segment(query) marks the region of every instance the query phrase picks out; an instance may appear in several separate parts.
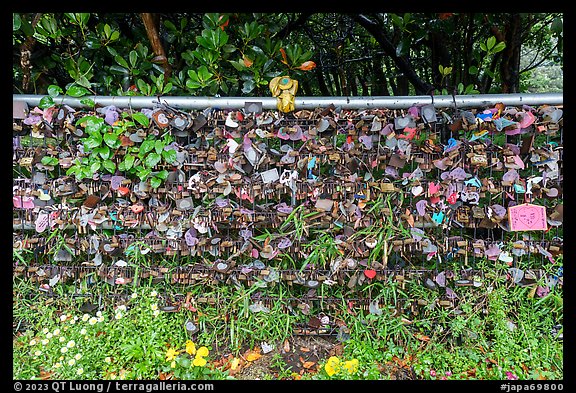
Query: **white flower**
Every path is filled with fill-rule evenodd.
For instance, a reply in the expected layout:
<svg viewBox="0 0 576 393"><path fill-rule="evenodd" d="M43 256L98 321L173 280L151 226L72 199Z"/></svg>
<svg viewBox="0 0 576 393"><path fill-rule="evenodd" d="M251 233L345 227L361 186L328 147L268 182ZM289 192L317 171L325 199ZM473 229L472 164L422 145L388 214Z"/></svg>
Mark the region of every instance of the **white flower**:
<svg viewBox="0 0 576 393"><path fill-rule="evenodd" d="M53 334L54 336L58 336L60 333L60 328L59 330L58 328L54 330Z"/></svg>
<svg viewBox="0 0 576 393"><path fill-rule="evenodd" d="M65 338L64 337L60 337L59 339L59 343L60 341L61 343L65 341Z"/></svg>
<svg viewBox="0 0 576 393"><path fill-rule="evenodd" d="M62 314L60 317L60 321L63 322L69 317L65 314Z"/></svg>
<svg viewBox="0 0 576 393"><path fill-rule="evenodd" d="M37 344L38 343L36 339L32 339L29 344L31 346L33 346Z"/></svg>
<svg viewBox="0 0 576 393"><path fill-rule="evenodd" d="M89 320L90 319L90 315L88 314L84 314L82 317L82 321L85 322Z"/></svg>
<svg viewBox="0 0 576 393"><path fill-rule="evenodd" d="M117 307L117 311L121 311L125 312L127 309L126 305L121 305Z"/></svg>
<svg viewBox="0 0 576 393"><path fill-rule="evenodd" d="M119 312L115 314L115 319L118 320L122 318L122 313Z"/></svg>
<svg viewBox="0 0 576 393"><path fill-rule="evenodd" d="M102 312L101 311L97 311L96 315L97 317L101 317L102 316Z"/></svg>
<svg viewBox="0 0 576 393"><path fill-rule="evenodd" d="M44 334L48 334L49 333L49 329L45 328L42 330L43 335Z"/></svg>
<svg viewBox="0 0 576 393"><path fill-rule="evenodd" d="M92 325L96 324L98 321L98 319L94 317L91 317L89 320L89 324Z"/></svg>
<svg viewBox="0 0 576 393"><path fill-rule="evenodd" d="M86 335L87 331L85 328L82 328L80 332L81 335Z"/></svg>
<svg viewBox="0 0 576 393"><path fill-rule="evenodd" d="M78 368L76 372L78 374L76 375L80 375L83 374L83 370L84 372L83 368Z"/></svg>
<svg viewBox="0 0 576 393"><path fill-rule="evenodd" d="M132 293L131 297L132 299L136 299L138 295L135 291L134 293Z"/></svg>
<svg viewBox="0 0 576 393"><path fill-rule="evenodd" d="M105 357L104 361L107 363L111 363L112 361L111 357L107 356L108 357Z"/></svg>
<svg viewBox="0 0 576 393"><path fill-rule="evenodd" d="M68 363L69 366L73 366L76 362L77 361L73 358L69 360Z"/></svg>
<svg viewBox="0 0 576 393"><path fill-rule="evenodd" d="M98 316L98 322L103 322L104 320L104 316L100 316L99 318Z"/></svg>
<svg viewBox="0 0 576 393"><path fill-rule="evenodd" d="M63 354L68 352L68 347L62 347L60 350L61 354L62 352Z"/></svg>
<svg viewBox="0 0 576 393"><path fill-rule="evenodd" d="M51 339L53 336L54 335L50 332L48 332L47 334L46 332L46 337L47 339Z"/></svg>
<svg viewBox="0 0 576 393"><path fill-rule="evenodd" d="M68 349L69 348L73 348L75 346L75 342L74 340L70 340L67 344Z"/></svg>
<svg viewBox="0 0 576 393"><path fill-rule="evenodd" d="M58 368L62 367L62 363L61 362L57 362L56 364L55 362L54 368Z"/></svg>
<svg viewBox="0 0 576 393"><path fill-rule="evenodd" d="M49 341L48 339L44 339L41 341L42 345L46 345L50 342Z"/></svg>
<svg viewBox="0 0 576 393"><path fill-rule="evenodd" d="M150 294L151 297L156 297L158 293L157 292L156 290L153 290Z"/></svg>
<svg viewBox="0 0 576 393"><path fill-rule="evenodd" d="M82 357L83 356L79 353L78 353L73 357L77 360L80 360Z"/></svg>
<svg viewBox="0 0 576 393"><path fill-rule="evenodd" d="M76 319L70 319L70 324L74 325L76 323Z"/></svg>
<svg viewBox="0 0 576 393"><path fill-rule="evenodd" d="M37 357L41 355L42 353L42 351L38 350L37 349L34 353L35 356Z"/></svg>
<svg viewBox="0 0 576 393"><path fill-rule="evenodd" d="M160 314L160 311L158 310L154 310L153 312L153 316L156 317Z"/></svg>
<svg viewBox="0 0 576 393"><path fill-rule="evenodd" d="M153 310L157 310L158 309L158 305L155 303L151 305L151 309Z"/></svg>

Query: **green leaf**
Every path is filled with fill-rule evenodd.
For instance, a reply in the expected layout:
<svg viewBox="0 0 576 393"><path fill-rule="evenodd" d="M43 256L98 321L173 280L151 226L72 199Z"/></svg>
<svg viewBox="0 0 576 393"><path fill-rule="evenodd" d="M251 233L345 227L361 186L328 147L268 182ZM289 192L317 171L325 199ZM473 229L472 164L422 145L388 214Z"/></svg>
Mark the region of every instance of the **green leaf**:
<svg viewBox="0 0 576 393"><path fill-rule="evenodd" d="M154 168L161 160L161 155L157 153L153 152L151 152L151 153L147 155L144 162L146 167L150 168Z"/></svg>
<svg viewBox="0 0 576 393"><path fill-rule="evenodd" d="M94 149L100 146L102 141L100 137L100 141L95 135L92 135L84 140L84 148L90 149L88 150Z"/></svg>
<svg viewBox="0 0 576 393"><path fill-rule="evenodd" d="M91 88L91 84L88 79L84 76L79 76L81 77L77 78L75 82L81 86L82 86L88 89Z"/></svg>
<svg viewBox="0 0 576 393"><path fill-rule="evenodd" d="M486 45L488 50L490 50L495 46L496 42L496 39L493 35L486 40Z"/></svg>
<svg viewBox="0 0 576 393"><path fill-rule="evenodd" d="M162 180L166 180L169 174L170 173L166 170L162 170L154 175L156 177Z"/></svg>
<svg viewBox="0 0 576 393"><path fill-rule="evenodd" d="M132 114L132 118L141 125L147 128L149 125L149 119L144 113L140 112L136 112Z"/></svg>
<svg viewBox="0 0 576 393"><path fill-rule="evenodd" d="M119 147L121 143L118 137L119 136L114 133L105 133L103 136L104 142L111 148L115 149Z"/></svg>
<svg viewBox="0 0 576 393"><path fill-rule="evenodd" d="M128 69L118 65L113 65L109 67L110 72L111 72L118 75L129 75L130 71Z"/></svg>
<svg viewBox="0 0 576 393"><path fill-rule="evenodd" d="M173 86L174 85L170 82L168 82L164 87L162 91L163 94L167 94L172 90Z"/></svg>
<svg viewBox="0 0 576 393"><path fill-rule="evenodd" d="M13 15L13 31L17 31L21 26L21 19L19 14L15 13Z"/></svg>
<svg viewBox="0 0 576 393"><path fill-rule="evenodd" d="M112 174L114 173L116 169L116 165L113 161L109 160L104 160L102 163L102 164L107 171Z"/></svg>
<svg viewBox="0 0 576 393"><path fill-rule="evenodd" d="M133 166L135 161L135 157L133 155L129 154L127 154L124 159L123 161L125 170L130 170Z"/></svg>
<svg viewBox="0 0 576 393"><path fill-rule="evenodd" d="M95 106L95 102L92 99L86 98L82 99L81 98L80 103L83 105L92 108Z"/></svg>
<svg viewBox="0 0 576 393"><path fill-rule="evenodd" d="M136 51L135 50L131 50L129 54L129 60L132 67L132 68L136 67L137 59L138 59L138 55Z"/></svg>
<svg viewBox="0 0 576 393"><path fill-rule="evenodd" d="M478 72L478 68L475 66L470 66L468 70L468 73L471 75L476 75Z"/></svg>
<svg viewBox="0 0 576 393"><path fill-rule="evenodd" d="M130 69L129 65L128 64L124 58L119 55L116 55L114 58L117 63L121 66L125 68Z"/></svg>
<svg viewBox="0 0 576 393"><path fill-rule="evenodd" d="M139 150L139 154L142 156L151 151L154 149L155 141L154 139L146 139L148 140L144 140L141 145Z"/></svg>
<svg viewBox="0 0 576 393"><path fill-rule="evenodd" d="M177 158L177 154L176 150L172 149L168 149L170 150L163 150L161 154L163 158L166 162L170 164L176 161Z"/></svg>
<svg viewBox="0 0 576 393"><path fill-rule="evenodd" d="M33 36L34 34L34 28L29 21L25 19L21 19L21 26L20 26L22 30L27 37Z"/></svg>
<svg viewBox="0 0 576 393"><path fill-rule="evenodd" d="M106 160L110 158L111 154L110 148L107 146L105 145L98 148L98 153L103 160Z"/></svg>
<svg viewBox="0 0 576 393"><path fill-rule="evenodd" d="M79 97L84 96L89 94L89 92L86 88L79 86L75 85L71 85L66 92L66 96L67 95L74 97Z"/></svg>
<svg viewBox="0 0 576 393"><path fill-rule="evenodd" d="M491 52L493 53L497 53L503 50L506 46L505 42L501 41L502 42L497 43L493 48Z"/></svg>
<svg viewBox="0 0 576 393"><path fill-rule="evenodd" d="M117 31L113 31L110 38L111 41L117 41L120 36L120 32L116 30Z"/></svg>
<svg viewBox="0 0 576 393"><path fill-rule="evenodd" d="M111 34L111 28L109 24L105 24L103 28L104 33L106 38L110 38Z"/></svg>
<svg viewBox="0 0 576 393"><path fill-rule="evenodd" d="M159 187L161 185L162 181L162 180L156 177L152 177L150 180L150 184L153 189L155 189Z"/></svg>
<svg viewBox="0 0 576 393"><path fill-rule="evenodd" d="M151 172L151 169L145 168L143 168L138 171L137 175L141 181L145 181L148 176Z"/></svg>
<svg viewBox="0 0 576 393"><path fill-rule="evenodd" d="M48 94L52 97L56 97L60 94L63 94L63 89L56 85L49 85L47 89Z"/></svg>
<svg viewBox="0 0 576 393"><path fill-rule="evenodd" d="M162 140L156 140L155 143L154 148L157 154L161 154L162 150L163 150L165 145Z"/></svg>
<svg viewBox="0 0 576 393"><path fill-rule="evenodd" d="M101 166L101 163L98 161L96 161L91 164L90 169L92 173L97 173L99 170Z"/></svg>
<svg viewBox="0 0 576 393"><path fill-rule="evenodd" d="M54 102L52 97L50 96L44 96L40 101L38 106L40 107L38 108L45 109L54 106Z"/></svg>
<svg viewBox="0 0 576 393"><path fill-rule="evenodd" d="M41 163L44 165L50 166L54 166L58 165L58 158L50 156L44 156L43 158L42 156Z"/></svg>
<svg viewBox="0 0 576 393"><path fill-rule="evenodd" d="M107 51L114 57L118 55L118 53L114 48L110 46L106 46Z"/></svg>
<svg viewBox="0 0 576 393"><path fill-rule="evenodd" d="M486 44L481 42L480 45L481 50L485 51L489 51L488 50L486 46Z"/></svg>

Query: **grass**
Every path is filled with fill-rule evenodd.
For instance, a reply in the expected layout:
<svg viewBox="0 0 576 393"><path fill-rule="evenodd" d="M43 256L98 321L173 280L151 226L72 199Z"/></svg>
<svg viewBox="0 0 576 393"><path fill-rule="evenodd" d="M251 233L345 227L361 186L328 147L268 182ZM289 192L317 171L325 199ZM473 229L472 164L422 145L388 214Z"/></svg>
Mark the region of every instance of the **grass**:
<svg viewBox="0 0 576 393"><path fill-rule="evenodd" d="M234 379L258 365L258 360L246 360L251 356L269 360L263 374L263 379L507 379L563 379L563 345L553 336L552 327L563 322L562 291L556 287L544 298L531 295L530 289L486 277L483 288L455 287L461 313L457 315L452 308L431 307L439 294L409 280L404 287L394 280L368 283L352 292L345 286L319 286L316 295L342 299L334 304L323 301L312 301L307 311L290 298L306 295L308 288L289 288L281 282L260 286L196 285L180 288L143 280L139 286L128 285L112 288L104 282L56 285L60 296L51 298L39 292L35 283L15 276L13 283L13 303L14 323L20 327L13 340L13 375L15 379L160 379ZM295 338L294 325L305 324L317 315L324 315L346 329L348 339L325 338L328 348L312 361L312 365L299 374L281 349L284 343ZM173 312L161 311L166 293L173 296L189 294L193 307ZM207 347L206 365L185 350L188 339L196 348ZM378 301L379 312L359 303L347 303L344 298L367 297ZM101 305L99 314L82 312L81 307L87 299ZM335 353L340 362L336 373L329 376L327 362ZM188 320L198 325L198 332L191 337L184 327ZM96 296L91 298L70 296L83 287ZM277 349L268 355L261 352L263 341ZM418 299L428 300L428 305L412 309L411 304ZM351 374L343 367L355 359L359 362ZM197 302L202 297L213 297L214 304ZM170 349L179 353L170 359ZM257 295L266 300L258 304ZM304 335L301 340L313 339Z"/></svg>

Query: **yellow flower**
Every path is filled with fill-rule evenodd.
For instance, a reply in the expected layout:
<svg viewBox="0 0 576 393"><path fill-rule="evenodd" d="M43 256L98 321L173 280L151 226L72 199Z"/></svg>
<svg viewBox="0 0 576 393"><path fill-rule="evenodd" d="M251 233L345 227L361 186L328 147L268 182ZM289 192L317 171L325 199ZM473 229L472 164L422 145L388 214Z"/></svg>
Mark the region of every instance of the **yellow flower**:
<svg viewBox="0 0 576 393"><path fill-rule="evenodd" d="M328 360L324 366L325 370L329 376L332 376L340 371L340 361L338 357L334 356L333 356L328 359Z"/></svg>
<svg viewBox="0 0 576 393"><path fill-rule="evenodd" d="M196 356L199 357L204 357L208 355L209 353L209 351L207 347L203 346L197 350L197 352Z"/></svg>
<svg viewBox="0 0 576 393"><path fill-rule="evenodd" d="M43 328L42 333L44 334L46 334L50 331L46 328Z"/></svg>
<svg viewBox="0 0 576 393"><path fill-rule="evenodd" d="M156 297L158 293L156 292L158 291L154 290L150 293L150 296L155 297Z"/></svg>
<svg viewBox="0 0 576 393"><path fill-rule="evenodd" d="M180 352L170 347L166 353L166 362L173 361Z"/></svg>
<svg viewBox="0 0 576 393"><path fill-rule="evenodd" d="M193 361L193 365L196 366L202 367L206 365L206 363L207 363L205 359L197 354Z"/></svg>
<svg viewBox="0 0 576 393"><path fill-rule="evenodd" d="M196 353L196 349L195 345L191 340L187 340L186 343L186 350L185 350L189 355L193 355Z"/></svg>
<svg viewBox="0 0 576 393"><path fill-rule="evenodd" d="M359 363L358 359L351 359L353 360L345 361L343 366L342 367L350 374L352 374L358 371Z"/></svg>
<svg viewBox="0 0 576 393"><path fill-rule="evenodd" d="M54 368L58 368L62 367L62 363L58 362L56 364L55 362Z"/></svg>
<svg viewBox="0 0 576 393"><path fill-rule="evenodd" d="M174 359L173 361L172 361L170 366L172 367L170 368L175 368L176 367L176 363Z"/></svg>
<svg viewBox="0 0 576 393"><path fill-rule="evenodd" d="M50 342L49 341L48 339L44 339L41 341L42 345L46 345Z"/></svg>

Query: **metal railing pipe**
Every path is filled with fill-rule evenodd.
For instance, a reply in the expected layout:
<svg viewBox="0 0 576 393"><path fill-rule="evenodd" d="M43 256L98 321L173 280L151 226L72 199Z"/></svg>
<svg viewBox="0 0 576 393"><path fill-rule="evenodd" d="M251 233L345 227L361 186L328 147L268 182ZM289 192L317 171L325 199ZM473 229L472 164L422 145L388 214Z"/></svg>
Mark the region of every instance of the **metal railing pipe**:
<svg viewBox="0 0 576 393"><path fill-rule="evenodd" d="M397 109L408 108L415 105L433 104L437 108L455 108L490 107L498 103L503 103L508 106L535 105L563 105L563 92L559 93L539 93L497 94L420 96L365 96L295 97L295 110L322 108L332 105L346 109ZM136 109L153 108L155 104L164 103L176 109L200 110L208 108L226 109L230 110L244 108L246 103L257 102L261 103L264 110L276 110L277 99L273 97L204 97L182 96L87 96L80 98L65 96L54 97L55 104L65 104L74 108L86 108L81 100L89 98L100 106L106 106L113 105L119 108L131 108ZM13 94L13 102L24 102L30 107L37 106L44 95Z"/></svg>

